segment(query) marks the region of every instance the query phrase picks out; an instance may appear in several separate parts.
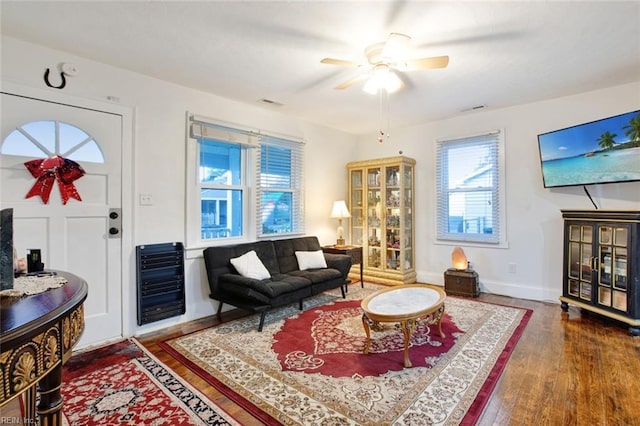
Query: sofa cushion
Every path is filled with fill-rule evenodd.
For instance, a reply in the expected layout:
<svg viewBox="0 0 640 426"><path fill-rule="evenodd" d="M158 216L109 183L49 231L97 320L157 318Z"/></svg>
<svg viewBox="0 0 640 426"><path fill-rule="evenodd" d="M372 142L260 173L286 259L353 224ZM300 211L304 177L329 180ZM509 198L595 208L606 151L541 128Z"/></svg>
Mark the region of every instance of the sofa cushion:
<svg viewBox="0 0 640 426"><path fill-rule="evenodd" d="M327 264L322 249L317 251L296 251L295 254L298 264L300 270L316 269L321 268L326 268Z"/></svg>
<svg viewBox="0 0 640 426"><path fill-rule="evenodd" d="M339 270L328 268L322 268L324 269L319 269L299 271L293 271L289 273L290 276L301 277L307 279L313 283L317 283L325 281L329 281L343 277Z"/></svg>
<svg viewBox="0 0 640 426"><path fill-rule="evenodd" d="M266 279L271 277L271 275L257 255L255 251L252 250L238 257L230 259L230 262L238 272L238 273L244 277L260 280Z"/></svg>
<svg viewBox="0 0 640 426"><path fill-rule="evenodd" d="M279 240L274 240L273 245L275 249L275 257L276 257L280 272L284 274L294 271L299 270L298 263L295 253L297 251L315 251L322 250L318 240L316 236L309 236Z"/></svg>
<svg viewBox="0 0 640 426"><path fill-rule="evenodd" d="M277 297L289 292L294 292L300 289L310 286L311 282L308 278L300 276L293 276L281 274L277 274L270 279L260 280L244 277L234 274L225 274L220 277L219 282L220 288L231 289L230 285L236 287L233 292L244 291L237 288L245 288L250 289L261 294L269 298Z"/></svg>

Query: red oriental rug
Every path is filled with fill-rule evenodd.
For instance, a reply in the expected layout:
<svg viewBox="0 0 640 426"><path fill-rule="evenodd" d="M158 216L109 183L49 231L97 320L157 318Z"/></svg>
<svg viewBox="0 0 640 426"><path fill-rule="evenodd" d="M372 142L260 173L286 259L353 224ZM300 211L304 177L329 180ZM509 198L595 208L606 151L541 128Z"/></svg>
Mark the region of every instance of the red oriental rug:
<svg viewBox="0 0 640 426"><path fill-rule="evenodd" d="M404 345L404 335L394 326L387 324L383 330L370 332L372 338L368 356L362 354L366 339L363 329L360 300L352 300L323 306L305 311L294 318L286 319L283 326L274 336L273 349L277 354L283 371L303 371L337 377L350 377L356 374L363 376L379 376L389 371L399 371L404 369L403 355ZM441 339L437 330L437 326L421 323L417 325L411 337L409 354L413 366L431 368L441 356L449 351L463 332L452 322L449 315L445 313L442 320L442 330L445 334L445 338ZM431 329L436 329L433 337Z"/></svg>
<svg viewBox="0 0 640 426"><path fill-rule="evenodd" d="M63 384L61 391L64 399L63 411L69 426L88 425L239 425L227 413L181 379L132 339L89 351L74 354L63 367Z"/></svg>
<svg viewBox="0 0 640 426"><path fill-rule="evenodd" d="M366 289L352 288L344 301L335 290L304 301L306 310L301 312L294 306L269 311L262 333L257 331L258 316L251 316L160 343L161 347L213 386L266 424L309 425L399 425L474 424L478 419L531 315L529 310L452 297L446 298L443 322L444 339L427 326L413 332L410 351L413 368L403 368L402 332L393 328L372 332L372 352L363 355L364 336L359 301L378 287L367 283Z"/></svg>

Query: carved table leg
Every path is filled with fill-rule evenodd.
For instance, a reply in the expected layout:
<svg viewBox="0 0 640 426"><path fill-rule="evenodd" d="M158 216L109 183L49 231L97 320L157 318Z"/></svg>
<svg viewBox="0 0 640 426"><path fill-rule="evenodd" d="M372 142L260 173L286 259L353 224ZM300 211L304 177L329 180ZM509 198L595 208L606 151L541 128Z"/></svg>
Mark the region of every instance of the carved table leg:
<svg viewBox="0 0 640 426"><path fill-rule="evenodd" d="M434 313L438 326L439 334L440 332L440 337L444 339L445 338L445 334L442 330L442 319L445 309L444 303L439 309L438 311Z"/></svg>
<svg viewBox="0 0 640 426"><path fill-rule="evenodd" d="M62 365L60 363L38 382L40 397L40 401L37 408L40 421L40 426L57 426L61 425L61 412L63 401L60 390L62 381Z"/></svg>
<svg viewBox="0 0 640 426"><path fill-rule="evenodd" d="M366 336L365 344L363 352L364 354L368 354L370 346L370 333L369 320L365 313L362 316L362 321Z"/></svg>
<svg viewBox="0 0 640 426"><path fill-rule="evenodd" d="M411 336L413 331L415 327L415 320L409 320L405 321L401 321L400 325L404 336L404 367L410 367L412 366L411 362L409 358L409 345Z"/></svg>
<svg viewBox="0 0 640 426"><path fill-rule="evenodd" d="M36 420L36 404L37 386L38 385L34 384L25 391L22 396L24 402L25 416L27 418L35 424Z"/></svg>

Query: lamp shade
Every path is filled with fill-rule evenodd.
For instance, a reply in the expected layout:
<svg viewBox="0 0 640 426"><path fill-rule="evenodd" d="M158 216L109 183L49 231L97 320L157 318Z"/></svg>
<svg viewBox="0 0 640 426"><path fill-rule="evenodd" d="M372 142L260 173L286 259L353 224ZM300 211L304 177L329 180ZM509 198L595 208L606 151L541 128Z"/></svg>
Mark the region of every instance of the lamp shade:
<svg viewBox="0 0 640 426"><path fill-rule="evenodd" d="M346 203L344 200L340 200L334 202L332 210L330 216L332 218L347 218L351 217L350 213L347 208Z"/></svg>

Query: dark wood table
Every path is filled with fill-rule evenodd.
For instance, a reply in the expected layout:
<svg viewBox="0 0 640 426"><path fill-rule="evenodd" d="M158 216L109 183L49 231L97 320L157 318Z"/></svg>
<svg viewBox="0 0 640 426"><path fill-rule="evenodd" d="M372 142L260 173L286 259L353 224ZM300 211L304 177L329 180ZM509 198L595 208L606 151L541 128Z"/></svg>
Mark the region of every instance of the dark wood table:
<svg viewBox="0 0 640 426"><path fill-rule="evenodd" d="M359 264L360 274L360 279L361 287L365 286L364 285L363 276L363 250L361 246L345 245L332 245L328 246L323 246L322 248L323 252L327 253L349 255L352 259L352 265Z"/></svg>
<svg viewBox="0 0 640 426"><path fill-rule="evenodd" d="M3 297L0 312L0 378L2 382L0 390L0 407L24 394L25 414L29 423L36 424L36 415L39 416L39 424L49 426L62 424L61 412L62 398L60 390L62 381L62 364L70 358L73 346L77 343L84 328L84 319L83 304L87 296L87 283L79 277L66 272L57 272L58 275L64 277L68 282L61 287L47 290L38 294L21 297ZM39 393L40 399L36 410L36 389Z"/></svg>

